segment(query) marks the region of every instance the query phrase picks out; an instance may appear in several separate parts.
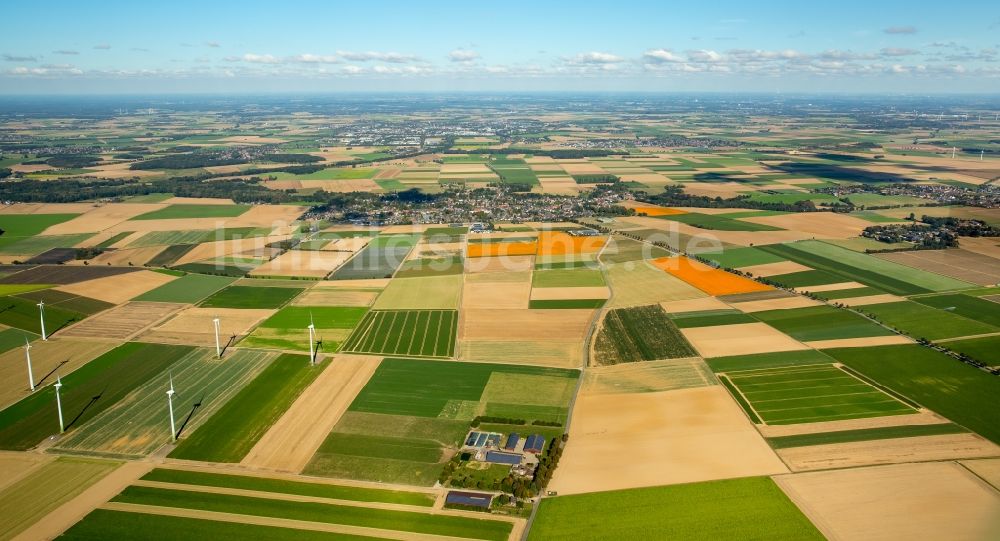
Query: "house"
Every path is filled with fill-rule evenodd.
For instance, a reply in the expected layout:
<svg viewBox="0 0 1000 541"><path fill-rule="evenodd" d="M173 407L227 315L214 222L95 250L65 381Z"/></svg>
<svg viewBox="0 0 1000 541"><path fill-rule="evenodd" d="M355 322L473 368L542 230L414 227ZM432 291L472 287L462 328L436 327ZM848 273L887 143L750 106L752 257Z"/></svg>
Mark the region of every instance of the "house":
<svg viewBox="0 0 1000 541"><path fill-rule="evenodd" d="M537 434L527 436L524 447L524 452L527 452L537 454L541 453L545 444L545 438Z"/></svg>
<svg viewBox="0 0 1000 541"><path fill-rule="evenodd" d="M519 443L520 439L519 435L516 433L511 433L508 437L506 444L504 446L504 451L514 451Z"/></svg>

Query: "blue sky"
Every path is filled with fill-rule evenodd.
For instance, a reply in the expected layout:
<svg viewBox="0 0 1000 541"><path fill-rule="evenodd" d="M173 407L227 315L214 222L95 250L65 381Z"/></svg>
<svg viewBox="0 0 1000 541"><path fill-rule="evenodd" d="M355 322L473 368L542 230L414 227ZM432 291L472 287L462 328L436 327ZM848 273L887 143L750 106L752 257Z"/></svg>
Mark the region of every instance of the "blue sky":
<svg viewBox="0 0 1000 541"><path fill-rule="evenodd" d="M0 37L0 94L49 93L432 91L528 91L532 90L842 92L997 92L1000 88L1000 3L994 2L813 2L469 2L264 2L180 1L151 3L11 1L4 4L4 30Z"/></svg>

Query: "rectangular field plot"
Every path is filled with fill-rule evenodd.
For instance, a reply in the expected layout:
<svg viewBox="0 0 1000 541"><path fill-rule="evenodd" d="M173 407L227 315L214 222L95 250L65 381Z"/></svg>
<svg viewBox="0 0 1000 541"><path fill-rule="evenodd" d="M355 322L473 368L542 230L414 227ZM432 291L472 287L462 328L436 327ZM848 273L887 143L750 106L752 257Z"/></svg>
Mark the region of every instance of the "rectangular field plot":
<svg viewBox="0 0 1000 541"><path fill-rule="evenodd" d="M827 421L913 413L914 409L838 368L831 365L812 365L808 366L787 367L730 372L725 374L764 422L768 424L790 424Z"/></svg>
<svg viewBox="0 0 1000 541"><path fill-rule="evenodd" d="M112 407L59 442L56 447L61 450L128 457L144 456L170 441L170 427L164 422L163 393L169 387L171 374L161 373L120 401ZM172 379L177 392L174 404L179 433L191 433L256 376L276 355L272 353L248 350L239 351L228 356L221 362L215 359L213 350L199 349L184 356L171 366Z"/></svg>
<svg viewBox="0 0 1000 541"><path fill-rule="evenodd" d="M344 352L432 357L450 357L454 355L458 316L458 312L454 310L374 310L368 313L342 348Z"/></svg>
<svg viewBox="0 0 1000 541"><path fill-rule="evenodd" d="M595 350L597 363L607 365L640 361L648 361L672 358L692 357L696 355L693 349L660 305L654 305L614 309L608 313L597 335L595 343Z"/></svg>
<svg viewBox="0 0 1000 541"><path fill-rule="evenodd" d="M70 337L114 339L124 340L153 324L164 319L175 312L185 307L183 304L133 301L102 313L62 331L61 336Z"/></svg>
<svg viewBox="0 0 1000 541"><path fill-rule="evenodd" d="M300 351L309 351L309 337L307 326L312 322L316 329L316 337L319 347L318 351L326 353L336 352L340 346L363 317L368 309L361 306L285 306L258 326L252 333L240 342L241 347L257 347L261 348Z"/></svg>

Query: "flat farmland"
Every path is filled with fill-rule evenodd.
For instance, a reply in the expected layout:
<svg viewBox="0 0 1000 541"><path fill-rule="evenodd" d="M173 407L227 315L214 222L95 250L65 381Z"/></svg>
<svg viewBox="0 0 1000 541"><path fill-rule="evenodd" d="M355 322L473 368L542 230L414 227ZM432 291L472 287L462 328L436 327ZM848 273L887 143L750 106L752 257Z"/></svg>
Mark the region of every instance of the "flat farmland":
<svg viewBox="0 0 1000 541"><path fill-rule="evenodd" d="M958 248L945 250L924 250L878 254L877 257L924 271L944 275L959 280L985 286L1000 283L1000 260L986 255Z"/></svg>
<svg viewBox="0 0 1000 541"><path fill-rule="evenodd" d="M659 304L654 305L613 309L606 314L601 327L597 334L594 345L597 364L606 365L640 361L647 361L696 356L695 352Z"/></svg>
<svg viewBox="0 0 1000 541"><path fill-rule="evenodd" d="M168 456L174 458L215 462L240 462L321 371L322 365L311 365L307 356L284 354L275 359L203 424L201 429L180 440L177 446Z"/></svg>
<svg viewBox="0 0 1000 541"><path fill-rule="evenodd" d="M147 270L94 279L73 284L60 286L57 290L74 295L83 295L114 304L122 303L146 292L166 284L175 279L175 277L162 273Z"/></svg>
<svg viewBox="0 0 1000 541"><path fill-rule="evenodd" d="M579 367L582 361L583 347L595 313L594 309L562 309L558 310L538 309L464 309L462 315L461 344L461 356L462 360L530 364L567 368Z"/></svg>
<svg viewBox="0 0 1000 541"><path fill-rule="evenodd" d="M388 482L402 482L430 485L437 479L443 465L459 447L472 419L478 415L491 415L523 420L527 425L536 420L564 423L578 375L575 371L494 364L385 358L304 470L309 474ZM523 425L515 425L502 430L523 430Z"/></svg>
<svg viewBox="0 0 1000 541"><path fill-rule="evenodd" d="M749 478L555 497L542 500L528 537L529 541L542 540L599 540L611 538L674 539L715 541L721 539L777 539L822 540L823 536L809 520L769 477L751 477Z"/></svg>
<svg viewBox="0 0 1000 541"><path fill-rule="evenodd" d="M62 335L68 337L114 339L125 340L146 328L166 318L187 305L182 304L155 302L145 302L133 301L92 317L63 331Z"/></svg>
<svg viewBox="0 0 1000 541"><path fill-rule="evenodd" d="M763 322L703 327L684 328L680 331L701 355L706 358L800 350L808 349L808 347Z"/></svg>
<svg viewBox="0 0 1000 541"><path fill-rule="evenodd" d="M381 278L390 278L407 257L410 252L420 239L420 235L399 234L401 235L381 235L372 239L370 243L334 272L330 278L334 280L347 280Z"/></svg>
<svg viewBox="0 0 1000 541"><path fill-rule="evenodd" d="M604 286L605 282L601 271L592 269L554 269L550 270L537 270L533 273L532 280L532 287L537 288L564 287L597 287Z"/></svg>
<svg viewBox="0 0 1000 541"><path fill-rule="evenodd" d="M352 255L347 252L335 252L300 250L289 250L281 255L254 269L250 274L254 276L268 276L322 279L343 265Z"/></svg>
<svg viewBox="0 0 1000 541"><path fill-rule="evenodd" d="M1000 410L992 406L1000 390L1000 381L995 377L940 353L914 344L865 348L843 348L824 350L825 353L876 382L889 388L996 443L1000 443Z"/></svg>
<svg viewBox="0 0 1000 541"><path fill-rule="evenodd" d="M758 417L766 424L791 424L908 414L916 412L912 407L832 365L809 365L803 366L759 369L728 372L719 377L727 379L734 385L738 394L737 400L746 399Z"/></svg>
<svg viewBox="0 0 1000 541"><path fill-rule="evenodd" d="M366 307L372 304L381 290L372 288L349 288L327 287L322 283L307 290L292 301L293 306L330 306L353 307Z"/></svg>
<svg viewBox="0 0 1000 541"><path fill-rule="evenodd" d="M148 344L130 342L117 347L62 378L64 386L61 395L67 430L79 427L109 408L166 369L184 355L191 351L191 347ZM29 449L51 435L59 432L58 419L51 413L51 406L55 399L55 390L49 385L0 412L0 448L15 450Z"/></svg>
<svg viewBox="0 0 1000 541"><path fill-rule="evenodd" d="M130 267L87 267L56 265L41 265L28 268L0 278L0 284L70 284L124 273L137 272L142 269Z"/></svg>
<svg viewBox="0 0 1000 541"><path fill-rule="evenodd" d="M0 297L0 324L18 328L31 333L41 335L39 312L36 301L14 296ZM47 334L54 334L60 331L65 327L85 318L86 314L61 308L57 306L46 307L45 314Z"/></svg>
<svg viewBox="0 0 1000 541"><path fill-rule="evenodd" d="M110 456L136 457L147 455L170 441L170 430L164 419L162 408L162 394L169 388L171 374L177 392L174 404L179 434L187 434L195 430L244 386L261 372L276 355L270 353L244 350L232 354L223 362L216 361L213 350L197 349L184 356L171 366L170 373L161 373L134 391L90 422L60 441L55 447L65 451L91 453Z"/></svg>
<svg viewBox="0 0 1000 541"><path fill-rule="evenodd" d="M220 343L224 348L233 337L239 338L247 334L263 320L273 314L273 310L257 309L213 308L191 307L180 311L175 316L139 335L138 339L149 342L183 344L207 347L215 347L214 319L218 318L220 322Z"/></svg>
<svg viewBox="0 0 1000 541"><path fill-rule="evenodd" d="M29 239L41 233L50 227L71 220L80 214L62 213L64 214L0 214L0 228L5 232L0 241L0 251L7 253L19 253L17 252L8 252L10 245L15 245L22 240Z"/></svg>
<svg viewBox="0 0 1000 541"><path fill-rule="evenodd" d="M963 294L945 294L913 298L915 302L942 310L952 314L983 323L1000 327L1000 304L987 299Z"/></svg>
<svg viewBox="0 0 1000 541"><path fill-rule="evenodd" d="M200 306L206 308L272 309L279 308L290 301L302 292L304 288L284 287L260 287L233 285L216 292L201 302Z"/></svg>
<svg viewBox="0 0 1000 541"><path fill-rule="evenodd" d="M251 208L247 205L221 204L172 204L162 208L132 217L131 220L155 220L205 218L224 218L240 216Z"/></svg>
<svg viewBox="0 0 1000 541"><path fill-rule="evenodd" d="M377 310L451 309L458 309L463 286L463 278L462 274L413 278L394 278L374 302L373 308Z"/></svg>
<svg viewBox="0 0 1000 541"><path fill-rule="evenodd" d="M622 307L700 298L708 296L699 289L643 261L630 261L630 262L608 265L608 277L613 295L608 307Z"/></svg>
<svg viewBox="0 0 1000 541"><path fill-rule="evenodd" d="M862 306L860 310L872 314L884 323L900 329L915 338L924 338L932 340L1000 332L1000 328L984 322L978 318L968 318L951 311L937 309L927 305L911 301L902 301Z"/></svg>
<svg viewBox="0 0 1000 541"><path fill-rule="evenodd" d="M165 302L176 303L174 302L196 303L237 280L228 276L209 276L202 274L187 274L171 282L139 296L134 299L138 301Z"/></svg>
<svg viewBox="0 0 1000 541"><path fill-rule="evenodd" d="M353 330L362 320L368 311L368 307L356 306L343 307L333 306L285 306L263 322L248 336L240 342L241 346L300 351L309 351L309 336L307 327L311 322L316 327L316 339L320 346L319 350L331 353L337 351Z"/></svg>
<svg viewBox="0 0 1000 541"><path fill-rule="evenodd" d="M11 539L24 530L114 470L119 464L114 462L93 459L60 457L40 467L18 481L0 491L0 509L5 509L0 518L0 539Z"/></svg>
<svg viewBox="0 0 1000 541"><path fill-rule="evenodd" d="M806 342L811 341L884 336L893 336L893 332L857 314L825 305L779 310L758 311L753 313L753 317L800 341Z"/></svg>
<svg viewBox="0 0 1000 541"><path fill-rule="evenodd" d="M372 310L363 319L343 346L344 352L435 357L450 357L454 355L458 321L458 312L453 310Z"/></svg>
<svg viewBox="0 0 1000 541"><path fill-rule="evenodd" d="M55 383L55 374L67 375L110 349L114 345L108 342L76 340L61 338L54 338L47 341L33 341L31 351L34 380L37 387L44 387ZM17 347L0 354L0 409L30 395L27 378L24 347ZM23 339L19 335L18 345L23 346Z"/></svg>
<svg viewBox="0 0 1000 541"><path fill-rule="evenodd" d="M652 265L684 281L710 295L717 296L772 290L772 287L740 276L723 271L682 256L674 257L659 258L651 261Z"/></svg>

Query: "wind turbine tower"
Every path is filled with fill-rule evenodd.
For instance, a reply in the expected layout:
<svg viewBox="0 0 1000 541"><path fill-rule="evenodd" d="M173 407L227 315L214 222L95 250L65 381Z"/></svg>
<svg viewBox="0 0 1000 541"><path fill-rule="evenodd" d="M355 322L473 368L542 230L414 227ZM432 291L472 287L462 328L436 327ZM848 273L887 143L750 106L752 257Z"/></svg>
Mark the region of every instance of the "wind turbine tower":
<svg viewBox="0 0 1000 541"><path fill-rule="evenodd" d="M310 324L308 325L309 337L310 364L315 364L315 347L314 342L315 328L312 314L310 314Z"/></svg>
<svg viewBox="0 0 1000 541"><path fill-rule="evenodd" d="M31 346L26 337L25 340L25 344L24 348L26 357L29 384L30 389L33 393L35 390L35 384L34 380L31 360L30 353Z"/></svg>
<svg viewBox="0 0 1000 541"><path fill-rule="evenodd" d="M60 429L60 434L65 433L65 427L63 414L61 404L61 386L62 388L61 377L57 376L57 382L54 386L56 395L57 406Z"/></svg>
<svg viewBox="0 0 1000 541"><path fill-rule="evenodd" d="M44 299L37 304L40 311L40 316L41 336L43 341L47 341L47 335L45 326L44 315Z"/></svg>
<svg viewBox="0 0 1000 541"><path fill-rule="evenodd" d="M215 337L215 341L217 354L217 358L221 358L220 332L220 320L217 316L213 320L214 329Z"/></svg>
<svg viewBox="0 0 1000 541"><path fill-rule="evenodd" d="M176 432L174 414L173 403L173 399L175 392L174 386L172 380L172 372L169 377L170 377L170 387L166 394L167 394L168 398L168 404L170 420L171 433L171 437L172 441L176 441Z"/></svg>

